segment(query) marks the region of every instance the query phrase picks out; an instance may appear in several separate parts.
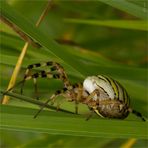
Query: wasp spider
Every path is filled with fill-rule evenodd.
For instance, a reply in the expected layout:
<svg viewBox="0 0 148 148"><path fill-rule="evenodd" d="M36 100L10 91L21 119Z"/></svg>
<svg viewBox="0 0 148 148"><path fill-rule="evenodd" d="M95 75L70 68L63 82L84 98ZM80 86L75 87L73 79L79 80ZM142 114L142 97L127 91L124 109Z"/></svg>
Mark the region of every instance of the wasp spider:
<svg viewBox="0 0 148 148"><path fill-rule="evenodd" d="M68 101L74 101L75 103L75 112L78 113L78 104L81 103L87 105L91 111L88 117L87 116L87 121L91 116L94 111L97 115L98 115L105 118L113 118L122 119L126 118L129 114L130 113L132 113L139 117L144 121L146 121L145 120L141 113L131 108L130 107L130 99L127 92L120 83L113 79L109 77L101 75L94 76L90 76L85 79L83 83L81 83L71 84L62 66L59 64L55 62L50 61L42 64L40 63L29 65L25 73L21 89L21 93L23 91L23 87L26 80L28 80L33 79L35 88L35 92L37 93L37 78L41 77L44 78L50 78L59 79L63 82L64 86L61 90L57 90L45 103L46 104L50 102L55 102L56 97L60 95L63 95L67 100ZM50 72L44 71L46 70L42 71L32 74L31 74L32 69L37 67L41 67L44 66L49 66L50 68ZM38 113L36 115L42 110L45 106L42 106Z"/></svg>

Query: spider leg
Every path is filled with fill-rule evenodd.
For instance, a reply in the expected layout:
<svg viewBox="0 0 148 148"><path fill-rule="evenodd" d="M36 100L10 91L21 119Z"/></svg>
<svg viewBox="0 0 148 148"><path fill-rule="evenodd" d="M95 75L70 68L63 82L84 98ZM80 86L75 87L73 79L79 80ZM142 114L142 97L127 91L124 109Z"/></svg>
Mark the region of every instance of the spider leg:
<svg viewBox="0 0 148 148"><path fill-rule="evenodd" d="M39 99L39 95L37 83L37 79L35 78L33 78L34 87L35 91L35 96L37 100Z"/></svg>
<svg viewBox="0 0 148 148"><path fill-rule="evenodd" d="M79 103L76 99L75 104L75 113L78 114L78 105Z"/></svg>
<svg viewBox="0 0 148 148"><path fill-rule="evenodd" d="M66 74L63 67L59 64L55 62L49 61L44 63L39 63L33 64L28 66L26 71L25 74L22 84L21 89L21 94L23 93L23 89L25 82L26 79L28 79L28 77L33 75L37 75L37 73L33 74L30 73L32 73L32 69L35 68L43 67L48 66L50 66L50 72L55 71L60 75L57 76L53 74L53 78L56 78L62 80L64 84L64 87L68 87L70 84L70 83ZM33 79L35 88L35 92L37 92L37 85L36 78L38 77L34 77ZM38 72L41 73L41 76L42 78L47 76L44 74L49 72L42 71Z"/></svg>
<svg viewBox="0 0 148 148"><path fill-rule="evenodd" d="M21 85L20 93L23 94L23 90L26 79L23 79L23 81Z"/></svg>
<svg viewBox="0 0 148 148"><path fill-rule="evenodd" d="M4 92L3 95L4 96L5 95L14 88L23 83L25 81L23 80L19 82L9 89Z"/></svg>
<svg viewBox="0 0 148 148"><path fill-rule="evenodd" d="M68 79L64 69L59 63L51 61L50 61L43 63L39 63L33 64L28 66L26 71L25 74L24 78L28 76L32 69L35 68L41 67L50 66L50 70L52 71L56 71L60 74L60 78L64 83L65 86L69 86L70 84L69 80Z"/></svg>
<svg viewBox="0 0 148 148"><path fill-rule="evenodd" d="M88 95L85 99L84 103L86 104L92 101L94 97L95 97L99 96L100 94L99 90L97 89L96 89ZM98 96L96 96L96 95L97 95Z"/></svg>
<svg viewBox="0 0 148 148"><path fill-rule="evenodd" d="M72 84L72 88L75 95L75 92L77 94L75 100L75 113L78 114L78 105L81 100L81 99L83 92L83 87L82 83L78 83L73 85Z"/></svg>
<svg viewBox="0 0 148 148"><path fill-rule="evenodd" d="M94 97L96 97L100 95L100 93L98 89L96 89L88 95L83 102L83 103L88 105L89 109L91 110L90 113L86 119L87 120L89 120L92 116L94 112L98 114L97 115L101 116L100 115L100 114L97 109L97 106L99 102L94 100Z"/></svg>
<svg viewBox="0 0 148 148"><path fill-rule="evenodd" d="M146 120L141 113L137 111L130 108L129 107L129 112L133 113L134 114L138 117L140 117L143 121L147 121Z"/></svg>
<svg viewBox="0 0 148 148"><path fill-rule="evenodd" d="M37 95L39 95L37 83L37 78L40 78L38 77L42 78L46 78L44 77L49 78L56 78L57 80L58 76L58 74L56 77L56 75L49 72L43 71L39 71L41 72L36 73L31 76L33 79L34 86L36 99L39 99L39 96Z"/></svg>
<svg viewBox="0 0 148 148"><path fill-rule="evenodd" d="M54 102L57 96L63 95L67 90L67 88L63 88L62 90L58 90L45 102L43 106L41 106L40 110L35 114L34 118L36 118L38 115L50 101L53 101ZM57 110L58 108L60 106L57 106Z"/></svg>
<svg viewBox="0 0 148 148"><path fill-rule="evenodd" d="M94 112L94 111L91 107L90 109L91 111L89 113L86 119L87 122L92 116Z"/></svg>
<svg viewBox="0 0 148 148"><path fill-rule="evenodd" d="M44 108L46 105L47 104L50 102L53 97L56 97L54 96L55 95L51 96L52 97L48 99L40 109L34 116L35 119Z"/></svg>
<svg viewBox="0 0 148 148"><path fill-rule="evenodd" d="M39 111L38 111L34 117L35 118L36 118L38 114L42 111L46 104L48 104L51 100L53 105L54 104L56 97L62 95L68 97L67 100L70 101L75 101L75 110L77 114L78 112L78 104L82 96L83 91L82 84L73 84L75 85L71 85L67 87L62 88L64 89L58 90L45 102L43 106L42 105ZM57 105L57 111L59 108L60 104Z"/></svg>
<svg viewBox="0 0 148 148"><path fill-rule="evenodd" d="M42 71L35 73L31 75L25 77L25 78L22 85L23 87L25 82L26 81L32 79L33 79L35 91L36 96L38 97L38 89L37 85L36 81L37 83L37 78L49 78L60 79L60 74L54 74L50 72ZM22 86L21 88L21 93L23 89L23 88Z"/></svg>

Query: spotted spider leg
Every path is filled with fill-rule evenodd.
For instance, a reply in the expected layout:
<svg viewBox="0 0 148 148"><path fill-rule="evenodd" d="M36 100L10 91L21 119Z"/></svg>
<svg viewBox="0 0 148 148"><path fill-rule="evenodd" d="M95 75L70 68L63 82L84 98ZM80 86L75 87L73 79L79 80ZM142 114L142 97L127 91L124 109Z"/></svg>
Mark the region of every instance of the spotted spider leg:
<svg viewBox="0 0 148 148"><path fill-rule="evenodd" d="M146 121L145 117L139 112L133 109L129 108L128 110L130 110L128 111L134 114L138 117L139 117L144 121Z"/></svg>
<svg viewBox="0 0 148 148"><path fill-rule="evenodd" d="M55 62L49 61L50 62L43 63L39 63L33 64L28 66L26 71L25 74L22 84L21 89L21 95L23 92L23 88L26 80L34 79L33 80L35 90L35 94L38 94L37 82L37 78L41 77L44 78L52 78L59 79L63 81L65 87L69 86L70 84L70 83L64 70L62 66L59 64ZM44 71L45 70L32 74L30 73L32 73L32 69L34 68L43 67L45 66L50 66L50 70L51 72ZM54 71L58 72L56 74L52 73Z"/></svg>
<svg viewBox="0 0 148 148"><path fill-rule="evenodd" d="M55 101L57 96L63 96L65 97L67 101L71 102L75 101L75 113L78 114L78 108L79 98L80 100L83 92L82 85L83 84L79 83L77 85L77 83L73 85L70 85L67 87L62 88L64 89L58 90L45 102L43 106L42 105L39 111L38 111L34 117L36 118L38 114L42 111L46 104L50 103L48 102L54 102L52 103L53 105ZM57 110L59 109L60 105L59 103L57 106Z"/></svg>
<svg viewBox="0 0 148 148"><path fill-rule="evenodd" d="M94 100L94 98L99 96L100 95L100 91L97 89L94 90L94 91L89 94L86 95L88 96L85 96L81 102L84 104L85 104L89 107L90 111L89 115L87 116L86 120L89 120L92 116L94 113L95 113L100 116L103 117L98 111L97 109L99 104L99 100L97 99L98 100Z"/></svg>
<svg viewBox="0 0 148 148"><path fill-rule="evenodd" d="M83 87L82 83L77 83L75 84L70 86L66 88L60 89L62 90L57 90L45 103L36 114L34 117L38 117L36 116L42 111L46 104L47 104L51 101L55 102L56 97L62 95L66 98L67 101L72 102L74 101L75 103L75 113L78 114L78 104L81 103L88 105L88 106L91 110L91 111L89 115L86 120L90 119L90 117L91 117L93 113L97 111L97 104L98 102L93 100L93 97L96 95L100 95L99 90L94 90L92 93L88 94L87 93L83 91ZM98 112L96 113L101 116ZM59 106L58 107L59 109Z"/></svg>
<svg viewBox="0 0 148 148"><path fill-rule="evenodd" d="M80 101L83 94L83 88L82 84L79 83L77 88L74 88L78 90L78 92L75 99L75 113L78 114L78 105Z"/></svg>
<svg viewBox="0 0 148 148"><path fill-rule="evenodd" d="M28 76L26 76L23 82L25 82L29 80L33 79L35 91L36 97L38 100L38 91L37 82L37 78L50 78L48 79L52 78L59 79L59 74L52 74L51 72L41 71L39 72L38 72ZM21 86L21 95L23 91L22 92L23 88ZM24 84L23 85L24 87Z"/></svg>
<svg viewBox="0 0 148 148"><path fill-rule="evenodd" d="M61 95L67 90L62 89L64 90L62 90L58 91L60 90L57 91L45 102L43 106L42 105L40 109L34 116L35 119L42 110L43 110L46 105L47 104L51 101L53 101L52 106L54 104L55 100L56 97ZM59 107L58 105L57 109L57 111ZM62 93L62 91L63 91L63 92Z"/></svg>

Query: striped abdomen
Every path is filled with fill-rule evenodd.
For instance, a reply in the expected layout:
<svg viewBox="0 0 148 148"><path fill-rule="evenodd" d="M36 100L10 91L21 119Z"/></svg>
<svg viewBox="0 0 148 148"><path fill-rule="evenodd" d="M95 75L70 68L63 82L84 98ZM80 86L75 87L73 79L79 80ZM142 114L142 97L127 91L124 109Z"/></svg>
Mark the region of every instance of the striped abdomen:
<svg viewBox="0 0 148 148"><path fill-rule="evenodd" d="M95 106L92 108L96 108L95 111L98 115L100 115L104 117L115 118L124 118L128 115L129 111L128 110L130 102L128 95L126 91L120 83L116 81L111 78L105 76L99 75L97 76L91 76L86 78L83 84L84 90L88 92L90 95L95 89L99 90L99 96L96 94L93 98L94 101L98 101L99 102L99 106Z"/></svg>

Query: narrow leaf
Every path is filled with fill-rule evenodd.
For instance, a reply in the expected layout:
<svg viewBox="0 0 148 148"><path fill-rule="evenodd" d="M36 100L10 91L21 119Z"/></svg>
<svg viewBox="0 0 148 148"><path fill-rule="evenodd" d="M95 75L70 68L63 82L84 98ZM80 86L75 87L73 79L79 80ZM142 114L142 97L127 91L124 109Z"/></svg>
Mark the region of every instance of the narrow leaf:
<svg viewBox="0 0 148 148"><path fill-rule="evenodd" d="M141 21L125 20L101 20L103 21L95 20L90 20L74 19L68 19L70 18L64 20L67 22L72 23L76 23L90 25L103 26L107 27L111 27L125 29L131 29L144 31L148 31L148 22L146 21Z"/></svg>
<svg viewBox="0 0 148 148"><path fill-rule="evenodd" d="M142 19L147 19L148 10L145 8L139 6L133 3L129 2L125 0L97 0L99 1L109 5L118 9L126 12L132 15Z"/></svg>
<svg viewBox="0 0 148 148"><path fill-rule="evenodd" d="M35 99L30 98L25 96L14 93L8 91L8 92L1 91L1 93L15 98L28 102L33 103L31 104L35 104L41 106L45 106L45 108L54 109L52 110L57 110L57 108L51 105L47 104L45 104ZM68 113L72 113L73 114L72 112L61 109L58 110L64 112Z"/></svg>
<svg viewBox="0 0 148 148"><path fill-rule="evenodd" d="M33 118L33 114L38 110L34 109L24 108L1 105L1 118L0 122L1 126L0 128L3 129L13 129L23 131L32 131L46 133L50 134L69 135L77 136L96 137L103 137L107 138L107 137L111 138L115 137L122 138L127 138L131 137L140 138L147 138L147 131L145 130L147 126L147 122L137 121L129 121L102 119L98 118L100 117L93 118L88 121L86 121L84 116L76 115L70 115L65 113L44 111L42 113L38 118L34 119Z"/></svg>

